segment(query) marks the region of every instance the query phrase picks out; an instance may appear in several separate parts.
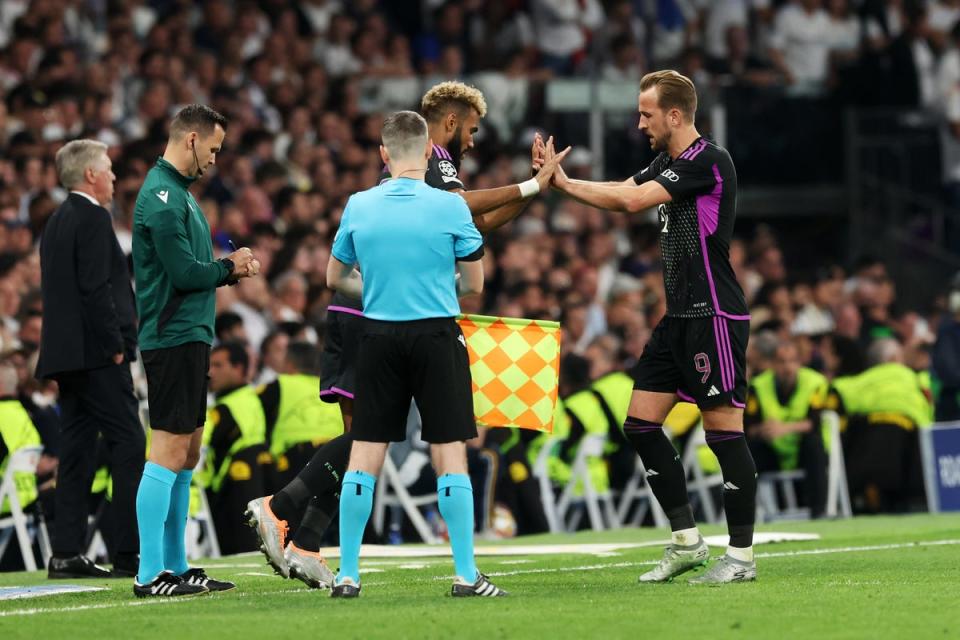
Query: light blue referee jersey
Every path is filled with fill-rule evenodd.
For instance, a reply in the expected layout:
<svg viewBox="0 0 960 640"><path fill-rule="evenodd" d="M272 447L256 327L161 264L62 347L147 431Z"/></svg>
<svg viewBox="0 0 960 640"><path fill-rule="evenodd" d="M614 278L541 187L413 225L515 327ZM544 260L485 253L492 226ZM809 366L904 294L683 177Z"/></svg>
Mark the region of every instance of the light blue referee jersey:
<svg viewBox="0 0 960 640"><path fill-rule="evenodd" d="M365 317L385 321L403 321L456 316L460 311L455 282L455 262L476 252L482 245L482 238L473 221L469 208L461 196L430 187L420 180L397 178L351 196L344 211L332 249L333 256L342 263L359 265L363 280L363 304Z"/></svg>

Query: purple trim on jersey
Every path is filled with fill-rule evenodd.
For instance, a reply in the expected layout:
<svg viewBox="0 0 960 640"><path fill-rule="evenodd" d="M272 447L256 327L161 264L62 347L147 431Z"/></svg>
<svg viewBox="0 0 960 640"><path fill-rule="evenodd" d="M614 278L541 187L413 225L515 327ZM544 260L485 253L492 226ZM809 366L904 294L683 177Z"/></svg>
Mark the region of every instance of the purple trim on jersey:
<svg viewBox="0 0 960 640"><path fill-rule="evenodd" d="M434 153L443 159L452 160L452 159L448 151L444 148L434 143L432 146Z"/></svg>
<svg viewBox="0 0 960 640"><path fill-rule="evenodd" d="M337 312L352 314L360 317L364 317L362 311L348 307L338 306L328 306L327 310L328 312L332 311Z"/></svg>
<svg viewBox="0 0 960 640"><path fill-rule="evenodd" d="M738 315L730 314L726 312L717 310L719 311L716 312L718 316L725 318L729 320L740 321L747 321L751 320L751 315Z"/></svg>
<svg viewBox="0 0 960 640"><path fill-rule="evenodd" d="M731 397L731 404L735 407L743 409L746 406L745 403L742 403Z"/></svg>
<svg viewBox="0 0 960 640"><path fill-rule="evenodd" d="M707 144L707 139L701 139L691 150L686 159L693 160L706 148Z"/></svg>
<svg viewBox="0 0 960 640"><path fill-rule="evenodd" d="M676 394L680 400L690 403L696 404L696 400L692 397L679 389L677 389Z"/></svg>
<svg viewBox="0 0 960 640"><path fill-rule="evenodd" d="M715 313L720 310L717 293L710 266L709 257L706 241L707 236L715 232L717 228L719 219L719 206L722 196L722 188L723 182L716 164L712 166L717 185L709 195L696 197L696 204L698 215L698 223L700 234L700 241L705 270ZM705 222L711 220L714 228L708 231Z"/></svg>
<svg viewBox="0 0 960 640"><path fill-rule="evenodd" d="M328 391L328 393L334 393L346 397L350 399L354 399L354 394L339 388L340 387L331 387Z"/></svg>

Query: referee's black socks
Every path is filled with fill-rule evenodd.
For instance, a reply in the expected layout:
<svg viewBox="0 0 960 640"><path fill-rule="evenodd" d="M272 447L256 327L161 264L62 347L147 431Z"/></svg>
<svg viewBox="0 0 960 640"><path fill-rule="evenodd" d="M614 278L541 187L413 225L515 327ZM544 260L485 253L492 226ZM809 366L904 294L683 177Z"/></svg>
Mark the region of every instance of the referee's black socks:
<svg viewBox="0 0 960 640"><path fill-rule="evenodd" d="M628 416L625 421L623 428L624 435L632 444L642 461L647 474L647 481L669 520L672 532L690 529L696 526L686 487L685 474L679 454L664 432L660 424Z"/></svg>
<svg viewBox="0 0 960 640"><path fill-rule="evenodd" d="M311 498L339 493L339 488L348 463L352 442L351 436L346 433L324 444L294 480L274 495L270 503L270 508L280 520L296 520L306 507Z"/></svg>
<svg viewBox="0 0 960 640"><path fill-rule="evenodd" d="M756 468L743 432L721 431L706 431L706 442L719 461L724 482L723 489L723 498L731 547L747 548L752 546L756 509L756 499L757 479Z"/></svg>

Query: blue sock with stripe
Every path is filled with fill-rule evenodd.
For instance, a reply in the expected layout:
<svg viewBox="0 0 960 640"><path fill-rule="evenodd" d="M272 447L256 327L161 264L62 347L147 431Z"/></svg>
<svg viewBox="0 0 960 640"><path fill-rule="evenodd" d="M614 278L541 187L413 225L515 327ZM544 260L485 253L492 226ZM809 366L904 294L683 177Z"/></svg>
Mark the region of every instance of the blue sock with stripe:
<svg viewBox="0 0 960 640"><path fill-rule="evenodd" d="M359 553L364 531L372 509L376 477L361 471L348 471L343 478L341 490L339 524L341 556L337 583L344 578L350 578L359 585Z"/></svg>
<svg viewBox="0 0 960 640"><path fill-rule="evenodd" d="M174 482L171 493L170 503L164 527L164 567L179 576L186 572L189 568L186 556L185 539L185 532L189 510L191 482L193 474L192 470L184 469L178 473Z"/></svg>
<svg viewBox="0 0 960 640"><path fill-rule="evenodd" d="M477 572L474 556L474 510L472 485L469 476L462 474L446 474L438 478L438 500L440 513L446 523L454 559L456 574L471 583L476 580Z"/></svg>
<svg viewBox="0 0 960 640"><path fill-rule="evenodd" d="M154 580L159 573L164 570L164 532L170 506L172 490L178 473L152 462L146 462L136 497L136 507L140 544L140 560L137 581L141 584L146 584Z"/></svg>

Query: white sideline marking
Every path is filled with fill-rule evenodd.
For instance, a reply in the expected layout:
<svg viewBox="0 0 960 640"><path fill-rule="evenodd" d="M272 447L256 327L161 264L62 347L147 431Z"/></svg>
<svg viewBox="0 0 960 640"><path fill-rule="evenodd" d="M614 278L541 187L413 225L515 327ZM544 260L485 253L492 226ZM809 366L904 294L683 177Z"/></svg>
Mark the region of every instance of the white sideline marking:
<svg viewBox="0 0 960 640"><path fill-rule="evenodd" d="M757 558L771 558L842 553L867 552L934 546L960 545L960 539L944 539L935 541L900 543L881 545L856 546L764 553L755 554ZM145 600L68 607L20 609L0 612L0 617L33 615L49 613L58 613L137 606L143 606L184 602L190 602L192 598L174 598L166 599L158 598ZM531 569L521 569L512 571L492 572L488 576L495 577L530 574L555 573L653 565L659 561L651 560L647 561L609 563L568 567ZM275 594L312 592L310 588L271 591L267 593L237 593L223 597L271 596ZM449 580L451 576L437 576L433 580ZM370 583L366 586L379 586L386 583Z"/></svg>

